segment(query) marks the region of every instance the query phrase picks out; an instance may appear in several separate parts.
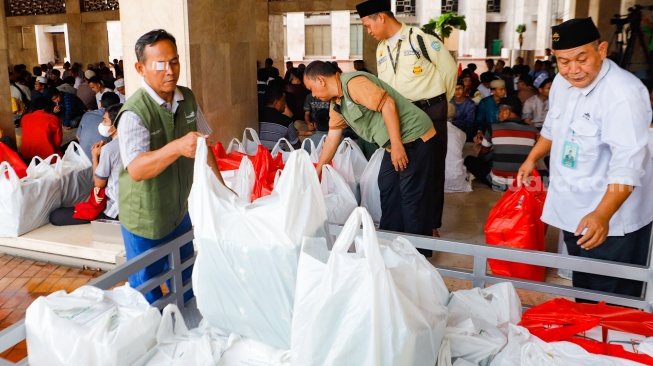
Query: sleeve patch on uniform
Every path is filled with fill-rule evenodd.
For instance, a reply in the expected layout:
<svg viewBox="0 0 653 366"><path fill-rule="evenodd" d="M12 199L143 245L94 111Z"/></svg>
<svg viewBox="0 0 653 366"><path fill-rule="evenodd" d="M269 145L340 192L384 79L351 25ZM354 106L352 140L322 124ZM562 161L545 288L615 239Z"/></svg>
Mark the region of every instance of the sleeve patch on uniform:
<svg viewBox="0 0 653 366"><path fill-rule="evenodd" d="M431 43L431 47L436 51L440 51L441 47L440 42L436 41L434 41Z"/></svg>

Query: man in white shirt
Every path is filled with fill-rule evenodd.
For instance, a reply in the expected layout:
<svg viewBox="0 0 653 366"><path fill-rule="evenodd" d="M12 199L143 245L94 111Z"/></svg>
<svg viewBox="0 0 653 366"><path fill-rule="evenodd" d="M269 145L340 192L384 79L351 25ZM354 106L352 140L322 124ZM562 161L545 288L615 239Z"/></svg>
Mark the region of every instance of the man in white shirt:
<svg viewBox="0 0 653 366"><path fill-rule="evenodd" d="M518 173L518 185L531 174L538 159L550 152L550 183L542 217L543 221L562 230L569 255L641 265L646 265L649 254L651 226L653 219L653 164L648 146L648 130L652 114L646 87L634 76L607 59L608 42L599 42L599 33L591 18L570 20L552 28L552 39L561 77L556 77L551 88L549 112L542 128L541 137ZM594 290L639 297L642 291L642 282L578 272L573 273L573 286Z"/></svg>
<svg viewBox="0 0 653 366"><path fill-rule="evenodd" d="M522 118L526 123L534 126L539 130L541 130L549 108L549 103L548 98L553 79L546 79L538 86L538 94L534 95L526 100L523 106Z"/></svg>

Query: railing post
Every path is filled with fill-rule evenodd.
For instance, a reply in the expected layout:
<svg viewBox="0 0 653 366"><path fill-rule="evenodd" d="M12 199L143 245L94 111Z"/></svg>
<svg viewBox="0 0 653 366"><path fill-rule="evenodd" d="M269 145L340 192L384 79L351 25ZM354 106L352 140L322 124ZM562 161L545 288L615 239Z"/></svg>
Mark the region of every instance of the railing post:
<svg viewBox="0 0 653 366"><path fill-rule="evenodd" d="M172 279L173 296L174 302L180 309L184 308L183 285L181 265L181 259L180 246L174 248L172 252L168 256L170 268L174 270L174 275Z"/></svg>

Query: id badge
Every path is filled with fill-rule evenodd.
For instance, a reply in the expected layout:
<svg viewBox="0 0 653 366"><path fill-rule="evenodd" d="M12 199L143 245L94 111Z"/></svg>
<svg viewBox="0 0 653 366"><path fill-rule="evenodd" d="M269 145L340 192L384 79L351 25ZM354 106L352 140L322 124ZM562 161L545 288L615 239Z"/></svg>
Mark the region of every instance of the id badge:
<svg viewBox="0 0 653 366"><path fill-rule="evenodd" d="M570 141L566 141L564 145L563 155L562 162L562 166L573 169L577 168L576 167L578 154L579 146L578 144Z"/></svg>

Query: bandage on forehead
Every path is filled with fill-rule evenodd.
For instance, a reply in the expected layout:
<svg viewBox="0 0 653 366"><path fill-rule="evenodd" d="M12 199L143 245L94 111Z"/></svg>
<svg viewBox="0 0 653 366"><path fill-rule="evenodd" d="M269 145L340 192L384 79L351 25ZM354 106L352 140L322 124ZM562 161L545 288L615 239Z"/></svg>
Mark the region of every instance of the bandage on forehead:
<svg viewBox="0 0 653 366"><path fill-rule="evenodd" d="M152 61L152 65L151 66L152 70L159 71L168 70L169 68L169 62L165 61Z"/></svg>

